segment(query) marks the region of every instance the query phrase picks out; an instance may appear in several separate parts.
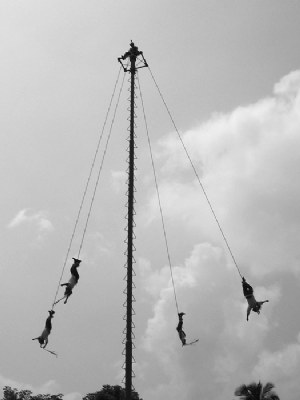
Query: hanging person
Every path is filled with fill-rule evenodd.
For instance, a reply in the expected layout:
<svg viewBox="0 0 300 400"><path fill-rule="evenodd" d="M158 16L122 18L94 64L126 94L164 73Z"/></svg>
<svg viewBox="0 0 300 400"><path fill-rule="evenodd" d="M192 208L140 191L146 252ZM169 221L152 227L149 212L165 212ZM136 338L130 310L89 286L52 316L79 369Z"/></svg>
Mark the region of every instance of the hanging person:
<svg viewBox="0 0 300 400"><path fill-rule="evenodd" d="M64 286L66 286L64 296L53 304L56 304L62 300L65 299L64 304L66 304L68 300L68 299L72 294L73 289L78 282L79 278L79 274L77 270L78 267L80 266L81 260L74 258L73 259L74 261L72 265L70 270L71 274L71 277L67 283L65 283L61 284L62 288Z"/></svg>
<svg viewBox="0 0 300 400"><path fill-rule="evenodd" d="M31 339L34 340L38 340L38 343L39 341L41 349L42 347L44 350L48 343L48 336L50 335L52 328L52 323L51 321L55 313L56 312L52 310L47 312L49 312L49 315L47 319L46 320L45 327L42 333L39 337Z"/></svg>
<svg viewBox="0 0 300 400"><path fill-rule="evenodd" d="M251 311L252 310L257 313L260 314L260 312L261 308L264 303L269 302L269 300L260 301L256 301L255 297L254 296L254 292L252 286L246 282L245 278L243 277L242 279L243 293L248 303L247 314L247 322Z"/></svg>
<svg viewBox="0 0 300 400"><path fill-rule="evenodd" d="M186 314L182 312L178 314L179 320L178 324L176 328L177 332L178 330L179 337L182 343L182 346L186 345L186 335L182 328L183 328L183 315L185 315Z"/></svg>
<svg viewBox="0 0 300 400"><path fill-rule="evenodd" d="M179 321L177 326L176 329L178 331L179 337L182 343L182 346L192 345L198 342L199 340L200 339L196 339L188 343L186 341L186 335L182 328L183 328L183 315L185 315L185 313L181 312L182 313L178 313Z"/></svg>

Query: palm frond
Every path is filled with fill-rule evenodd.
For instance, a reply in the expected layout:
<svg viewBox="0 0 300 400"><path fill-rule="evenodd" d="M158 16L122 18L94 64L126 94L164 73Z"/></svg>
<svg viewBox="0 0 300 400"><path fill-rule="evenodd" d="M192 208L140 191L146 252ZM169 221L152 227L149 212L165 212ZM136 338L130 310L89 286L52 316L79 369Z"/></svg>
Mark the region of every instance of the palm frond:
<svg viewBox="0 0 300 400"><path fill-rule="evenodd" d="M247 385L244 384L240 386L236 389L234 393L236 397L237 396L240 397L240 400L280 400L277 394L273 391L274 385L273 383L269 382L264 385L259 381L258 383L253 382Z"/></svg>

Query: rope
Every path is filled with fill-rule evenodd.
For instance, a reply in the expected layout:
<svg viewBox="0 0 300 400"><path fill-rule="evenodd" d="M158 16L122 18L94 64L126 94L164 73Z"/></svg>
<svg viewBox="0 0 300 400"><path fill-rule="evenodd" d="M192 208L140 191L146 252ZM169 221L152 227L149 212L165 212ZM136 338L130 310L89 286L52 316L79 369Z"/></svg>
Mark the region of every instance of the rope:
<svg viewBox="0 0 300 400"><path fill-rule="evenodd" d="M194 339L194 340L190 342L185 344L185 346L189 345L193 345L198 342L199 342L199 339Z"/></svg>
<svg viewBox="0 0 300 400"><path fill-rule="evenodd" d="M95 164L99 149L101 143L108 117L111 107L113 99L115 95L116 88L119 81L120 74L122 69L121 65L114 85L113 92L109 104L106 114L105 119L97 145L95 153L90 170L88 178L86 184L84 192L80 205L71 237L62 269L57 288L52 305L52 311L55 304L62 279L67 262L74 238L77 228L83 206L88 189Z"/></svg>
<svg viewBox="0 0 300 400"><path fill-rule="evenodd" d="M217 217L215 212L209 199L205 189L201 181L193 162L184 143L169 109L163 96L159 88L157 83L149 66L148 66L152 79L156 87L165 107L170 118L181 143L186 154L200 186L202 190L208 204L215 220L223 238L229 252L231 256L235 266L241 278L242 276L239 268L230 246L228 242L224 232Z"/></svg>
<svg viewBox="0 0 300 400"><path fill-rule="evenodd" d="M113 116L111 123L110 128L102 158L100 167L98 173L97 178L94 189L93 194L90 205L86 221L81 241L78 253L78 257L77 258L79 259L87 229L90 217L94 202L100 177L102 170L105 157L107 152L108 146L111 136L112 130L114 123L120 99L121 94L123 89L125 77L125 73L124 72L122 83L119 92Z"/></svg>
<svg viewBox="0 0 300 400"><path fill-rule="evenodd" d="M169 249L166 231L164 219L161 202L159 190L158 186L157 177L154 161L150 138L149 133L147 121L145 113L143 98L142 94L141 89L140 83L138 78L138 74L137 73L137 78L139 90L142 106L144 120L146 129L147 137L149 148L151 160L155 183L158 200L161 218L164 236L167 254L169 265L174 294L175 301L177 312L177 314L179 314L179 310L176 292L173 274L172 267L171 259Z"/></svg>
<svg viewBox="0 0 300 400"><path fill-rule="evenodd" d="M52 354L52 355L56 355L54 356L58 357L57 353L53 351L49 350L45 348L42 349Z"/></svg>

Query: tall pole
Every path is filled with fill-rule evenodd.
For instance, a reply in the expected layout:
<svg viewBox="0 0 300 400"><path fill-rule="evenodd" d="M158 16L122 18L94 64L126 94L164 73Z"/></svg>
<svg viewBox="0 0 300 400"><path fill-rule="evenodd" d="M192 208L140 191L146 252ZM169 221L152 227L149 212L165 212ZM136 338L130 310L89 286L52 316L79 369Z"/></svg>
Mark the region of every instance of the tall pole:
<svg viewBox="0 0 300 400"><path fill-rule="evenodd" d="M135 134L134 130L135 124L135 110L135 75L138 68L146 67L147 65L142 52L141 53L132 41L130 45L131 49L118 59L122 65L125 72L129 72L131 77L130 82L130 125L129 148L128 186L128 208L127 245L127 278L126 301L126 329L125 352L125 386L126 400L132 400L132 380L133 372L132 368L133 356L132 352L133 348L133 332L132 334L133 323L132 318L133 304L133 244L134 234L133 230L134 226L134 193L135 189L134 185L135 175L134 177L135 167ZM142 59L139 67L136 66L137 59L140 55ZM128 68L124 63L124 61L129 58L130 67Z"/></svg>

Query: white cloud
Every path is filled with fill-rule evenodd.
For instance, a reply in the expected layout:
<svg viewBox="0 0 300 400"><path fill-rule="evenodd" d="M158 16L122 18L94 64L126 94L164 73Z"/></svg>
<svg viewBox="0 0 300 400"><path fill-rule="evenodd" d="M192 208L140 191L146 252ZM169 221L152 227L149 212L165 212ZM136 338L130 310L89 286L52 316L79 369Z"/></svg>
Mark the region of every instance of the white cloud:
<svg viewBox="0 0 300 400"><path fill-rule="evenodd" d="M248 378L245 372L251 370L257 361L257 356L263 350L269 334L274 327L271 318L280 298L280 290L278 286L263 287L255 286L255 294L258 299L269 298L270 302L263 309L260 315L251 314L249 322L245 322L247 305L242 293L241 283L236 280L236 271L226 264L223 250L207 243L203 243L195 246L183 265L174 267L173 274L180 311L185 311L184 326L188 340L199 338L198 344L183 349L175 329L178 321L169 267L162 268L160 272L152 271L148 263L144 271L144 284L154 298L153 317L149 319L142 344L144 351L151 356L151 369L155 364L161 381L154 389L147 392L149 396L160 398L170 390L180 394L183 399L194 398L200 393L205 398L212 399L209 382L216 388L215 398L220 399L233 394L235 387ZM150 368L147 364L144 369ZM143 375L147 376L146 370Z"/></svg>
<svg viewBox="0 0 300 400"><path fill-rule="evenodd" d="M23 223L27 220L26 213L29 210L27 209L22 209L24 210L20 210L17 214L10 222L8 225L9 228L13 228Z"/></svg>
<svg viewBox="0 0 300 400"><path fill-rule="evenodd" d="M282 272L293 271L296 275L300 275L300 250L298 245L300 238L300 215L298 208L300 189L297 184L300 161L300 101L300 71L295 71L282 79L274 88L274 96L263 99L251 105L237 108L228 114L216 114L207 122L183 134L183 140L196 167L209 199L239 263L242 267L260 275L264 275L276 270ZM201 239L221 243L222 237L200 187L186 158L175 133L161 142L158 154L162 165L161 170L160 192L165 217L181 225L184 233L197 232ZM155 218L160 218L155 193L149 202L146 222L150 223Z"/></svg>
<svg viewBox="0 0 300 400"><path fill-rule="evenodd" d="M283 77L279 82L275 84L274 89L274 94L287 99L293 101L298 97L299 99L300 77L300 71L296 70Z"/></svg>
<svg viewBox="0 0 300 400"><path fill-rule="evenodd" d="M53 230L54 228L52 222L48 219L47 214L45 211L41 211L34 213L30 213L30 209L21 209L17 214L8 224L8 228L15 228L23 224L34 225L40 233L45 232L49 232Z"/></svg>
<svg viewBox="0 0 300 400"><path fill-rule="evenodd" d="M299 378L300 370L300 334L299 334L295 343L289 343L279 350L272 352L264 349L258 356L258 363L254 368L252 374L254 378L261 377L259 378L265 381L267 380L276 383L276 387L280 388L280 393L283 398L292 399L296 400L299 396L300 386Z"/></svg>
<svg viewBox="0 0 300 400"><path fill-rule="evenodd" d="M268 376L275 381L277 381L283 376L299 376L300 370L300 335L299 333L296 343L289 344L282 349L274 352L273 353L269 351L265 350L259 355L259 359L258 363L255 367L253 373L255 375L260 376L265 379L267 375ZM299 387L300 389L300 382Z"/></svg>
<svg viewBox="0 0 300 400"><path fill-rule="evenodd" d="M180 237L194 247L183 265L174 265L173 270L180 311L185 311L184 325L188 338L200 337L199 345L182 349L175 330L177 319L169 267L152 270L150 262L143 261L143 286L154 299L153 315L148 321L143 340L144 349L160 377L155 388L146 392L149 397L162 398L174 390L174 396L184 399L201 397L211 399L231 398L237 385L255 380L272 381L286 393L289 400L296 400L299 392L298 382L300 358L299 343L291 343L285 331L281 337L277 337L283 311L286 307L287 295L283 291L279 277L300 277L300 226L298 173L300 162L300 71L296 71L283 78L274 88L274 96L266 98L248 106L239 107L229 114L214 115L208 122L183 134L183 139L196 166L202 182L242 273L253 286L257 300L269 299L270 303L265 304L260 315L251 312L250 321L246 322L246 303L243 297L239 276L214 219L176 137L170 135L159 143L160 147L156 154L161 165L159 186L165 220L180 232ZM156 197L154 193L148 202L148 209L143 216L145 223L150 224L160 219ZM285 323L292 323L298 315L285 315ZM287 341L280 350L270 350L271 345L276 346ZM298 299L298 292L293 295Z"/></svg>
<svg viewBox="0 0 300 400"><path fill-rule="evenodd" d="M208 244L202 244L196 246L183 266L177 266L173 268L174 281L180 310L188 314L183 318L188 339L201 338L198 346L183 349L175 329L178 321L172 284L169 267L164 267L158 275L156 271L145 279L145 284L156 298L153 317L148 322L143 342L145 351L155 354L158 369L164 378L157 391L150 394L161 396L171 385L175 395L182 392L182 398L187 398L195 383L186 376L190 371L193 376L195 374L190 370L202 351L207 351L210 340L214 335L214 330L218 322L218 318L221 310L219 300L223 293L218 292L221 283L219 278L224 275L221 270L219 277L212 279L213 275L222 266L224 261L221 250ZM187 366L185 357L189 357L191 365ZM156 290L152 290L156 278Z"/></svg>

